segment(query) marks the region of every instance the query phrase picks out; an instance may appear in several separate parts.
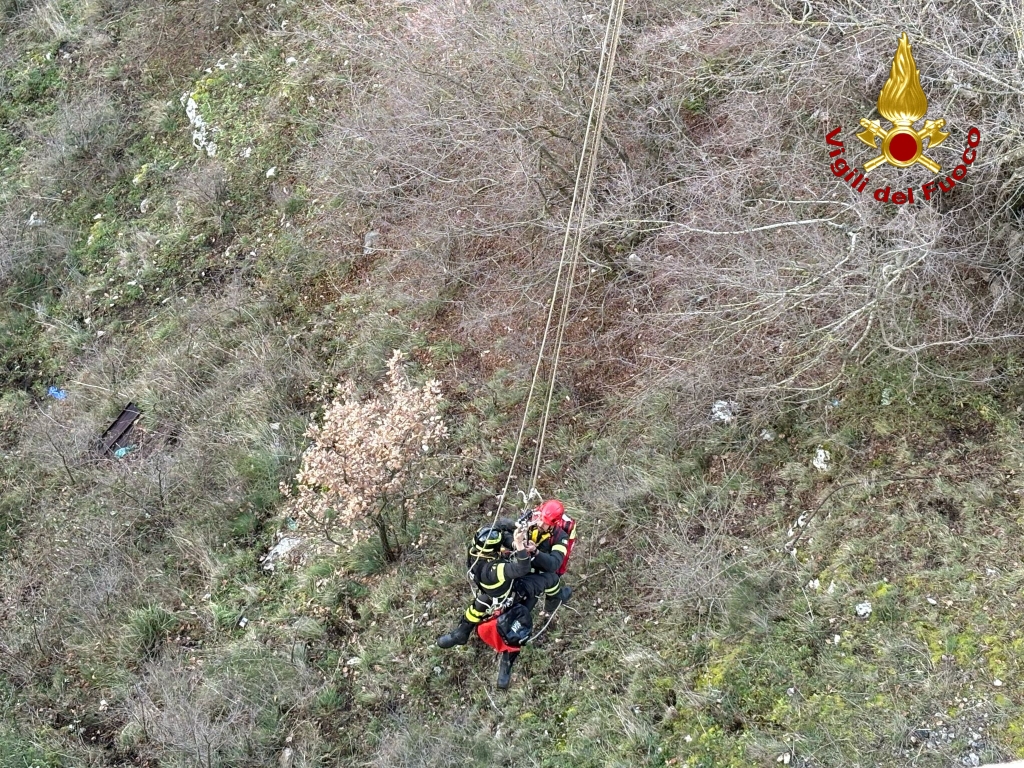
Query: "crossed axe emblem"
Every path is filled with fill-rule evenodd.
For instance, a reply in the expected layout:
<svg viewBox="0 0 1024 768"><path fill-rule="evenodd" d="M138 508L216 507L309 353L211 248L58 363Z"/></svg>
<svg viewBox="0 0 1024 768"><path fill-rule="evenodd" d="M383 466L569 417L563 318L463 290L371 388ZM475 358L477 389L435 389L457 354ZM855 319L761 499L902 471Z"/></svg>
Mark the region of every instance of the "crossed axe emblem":
<svg viewBox="0 0 1024 768"><path fill-rule="evenodd" d="M884 162L901 168L920 163L933 173L938 173L942 167L924 154L924 139L928 140L928 150L939 145L951 134L941 130L945 125L945 119L926 120L923 127L920 131L913 129L909 121L902 121L894 124L893 128L887 131L882 128L879 121L862 118L859 123L865 130L855 135L863 142L875 149L880 149L881 154L864 163L864 171L869 172ZM876 143L876 139L881 139L881 147Z"/></svg>

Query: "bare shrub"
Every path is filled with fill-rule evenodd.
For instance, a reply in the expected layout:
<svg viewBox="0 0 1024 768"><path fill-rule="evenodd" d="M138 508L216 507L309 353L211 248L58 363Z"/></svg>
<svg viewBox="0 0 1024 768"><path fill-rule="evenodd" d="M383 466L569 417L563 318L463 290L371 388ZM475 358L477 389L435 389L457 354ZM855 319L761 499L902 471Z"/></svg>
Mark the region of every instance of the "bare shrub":
<svg viewBox="0 0 1024 768"><path fill-rule="evenodd" d="M830 3L792 18L783 5L749 1L721 20L711 11L684 11L674 23L639 32L620 72L623 116L608 127L631 158L606 180L594 226L628 246L638 264L634 290L639 298L654 297L649 310L633 315L632 327L666 386L681 384L696 396L681 401L680 420L696 426L714 398L742 393L748 400L820 397L844 381L844 366L878 356L954 359L969 347L1011 344L1019 335L1021 315L1012 183L1019 161L1009 149L1018 131L1009 115L1020 114L1022 90L1012 84L1014 13L946 15L920 6L895 12L889 5ZM897 37L893 29L908 30L930 102L929 116L944 116L955 134L933 153L948 173L959 161L968 127L977 125L985 138L967 180L936 203L897 210L869 199L875 185L918 186L930 177L915 170L875 169L865 194L859 196L836 181L827 168L825 133L840 124L852 164L871 155L855 138L858 118L869 116L888 73Z"/></svg>
<svg viewBox="0 0 1024 768"><path fill-rule="evenodd" d="M101 198L110 184L123 170L122 153L129 130L122 105L107 91L97 90L60 103L55 114L50 118L42 119L33 127L28 145L32 152L26 159L27 174L44 193L61 195L67 189Z"/></svg>
<svg viewBox="0 0 1024 768"><path fill-rule="evenodd" d="M265 765L274 751L277 735L275 728L278 709L293 706L312 690L305 673L256 645L227 650L222 657L205 658L202 666L190 662L186 654L169 655L150 666L124 704L128 722L123 738L133 740L138 753L172 767Z"/></svg>
<svg viewBox="0 0 1024 768"><path fill-rule="evenodd" d="M450 727L440 731L436 725L428 729L420 725L395 720L368 765L381 768L479 768L510 765L535 766L538 762L523 751L488 732L473 734L462 728Z"/></svg>
<svg viewBox="0 0 1024 768"><path fill-rule="evenodd" d="M686 615L706 616L720 613L724 607L731 584L728 573L731 566L726 537L718 515L691 515L685 518L669 519L652 530L643 549L647 567L647 580L652 591L672 609Z"/></svg>
<svg viewBox="0 0 1024 768"><path fill-rule="evenodd" d="M415 498L423 487L423 459L448 433L438 410L441 402L440 385L435 379L425 382L422 387L414 387L407 380L401 366L402 354L396 349L388 364L388 381L383 385L384 397L359 400L352 382L338 390L338 397L327 406L322 424L312 424L305 434L313 441L303 454L301 467L295 479L295 491L282 483L282 492L292 496L290 509L297 517L309 521L337 545L331 531L341 527L351 528L353 541L359 540L359 523L367 522L377 531L385 558L394 560L402 549L396 532L404 533Z"/></svg>

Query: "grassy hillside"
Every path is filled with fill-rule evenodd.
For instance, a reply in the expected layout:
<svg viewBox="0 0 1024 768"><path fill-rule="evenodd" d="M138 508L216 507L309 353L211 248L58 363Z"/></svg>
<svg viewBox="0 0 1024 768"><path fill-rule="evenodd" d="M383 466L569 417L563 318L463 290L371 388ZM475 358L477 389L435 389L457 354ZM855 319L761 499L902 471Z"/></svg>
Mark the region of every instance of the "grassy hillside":
<svg viewBox="0 0 1024 768"><path fill-rule="evenodd" d="M650 0L627 8L584 252L541 469L541 492L563 498L581 525L569 581L576 595L517 664L511 690L495 691L496 659L480 642L449 652L433 645L469 599L461 558L469 533L490 518L512 457L564 232L608 9L592 4L315 2L224 0L0 0L0 766L775 766L945 766L1024 756L1021 513L1021 248L1023 16L1009 3L894 8L886 4L749 2L722 6ZM381 396L392 349L406 352L411 382L440 379L449 438L430 458L394 563L370 534L359 539L292 518L280 485L291 483L322 407L346 380L365 398ZM978 158L952 192L900 209L856 193L830 173L826 134L837 126L859 166L872 156L852 135L874 109L902 30L910 36L932 119L944 118L951 138L928 154L952 172L974 125L982 132ZM144 411L126 457L99 457L94 442L130 401ZM876 184L920 188L928 173L882 167L871 173ZM270 572L261 560L284 535L303 542ZM530 413L524 446L530 463L540 412ZM727 424L710 415L723 399L735 414Z"/></svg>

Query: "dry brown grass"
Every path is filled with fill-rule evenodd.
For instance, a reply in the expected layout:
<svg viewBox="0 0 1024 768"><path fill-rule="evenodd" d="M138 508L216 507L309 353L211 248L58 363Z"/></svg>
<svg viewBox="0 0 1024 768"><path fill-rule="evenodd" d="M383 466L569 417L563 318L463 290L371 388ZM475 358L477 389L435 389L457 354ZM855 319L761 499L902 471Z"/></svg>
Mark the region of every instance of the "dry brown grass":
<svg viewBox="0 0 1024 768"><path fill-rule="evenodd" d="M676 413L682 435L704 421L712 400L740 396L751 413L780 398L815 399L842 385L848 368L873 357L952 358L969 347L1012 344L1019 336L1019 129L1022 90L1014 73L1023 55L1013 33L1020 13L1000 4L979 4L957 13L838 2L813 6L750 2L726 11L646 6L637 10L624 34L588 247L566 376L575 388L620 386L682 388L692 394ZM599 18L562 5L465 7L441 1L402 15L375 8L372 16L325 4L320 17L333 28L313 39L338 51L338 73L323 83L333 95L333 121L317 163L316 194L346 201L346 223L358 231L381 230L390 274L411 285L439 284L454 301L460 336L481 348L505 345L509 362L528 359L547 292L582 130ZM895 49L897 29L909 33L933 114L943 116L954 135L932 153L950 171L972 124L983 132L981 153L965 183L936 203L895 210L842 187L827 170L824 134L838 124L857 163L871 155L853 136L858 119L872 114ZM927 181L927 172L879 168L870 176L895 188Z"/></svg>

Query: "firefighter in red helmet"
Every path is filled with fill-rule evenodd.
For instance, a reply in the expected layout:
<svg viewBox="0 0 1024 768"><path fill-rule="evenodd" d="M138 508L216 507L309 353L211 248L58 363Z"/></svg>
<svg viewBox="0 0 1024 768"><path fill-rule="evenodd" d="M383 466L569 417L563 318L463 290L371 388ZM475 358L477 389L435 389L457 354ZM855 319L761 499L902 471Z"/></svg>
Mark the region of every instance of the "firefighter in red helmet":
<svg viewBox="0 0 1024 768"><path fill-rule="evenodd" d="M575 539L575 521L565 514L564 504L557 500L547 500L535 509L529 520L529 533L525 544L532 557L531 573L516 580L514 588L518 594L517 602L526 608L528 617L541 593L545 594L545 610L551 614L561 603L569 601L572 591L569 586L561 584L561 575L565 573ZM480 634L483 640L500 652L499 668L497 685L499 689L506 689L510 684L512 667L520 651L518 647L492 642Z"/></svg>
<svg viewBox="0 0 1024 768"><path fill-rule="evenodd" d="M545 501L535 509L531 519L527 546L533 556L531 574L520 579L516 586L526 587L533 580L549 580L552 573L560 577L565 572L576 535L575 522L566 514L563 503L553 499ZM572 593L571 587L562 584L560 578L544 590L546 611L553 612L561 603L568 602ZM536 599L524 601L531 610Z"/></svg>

